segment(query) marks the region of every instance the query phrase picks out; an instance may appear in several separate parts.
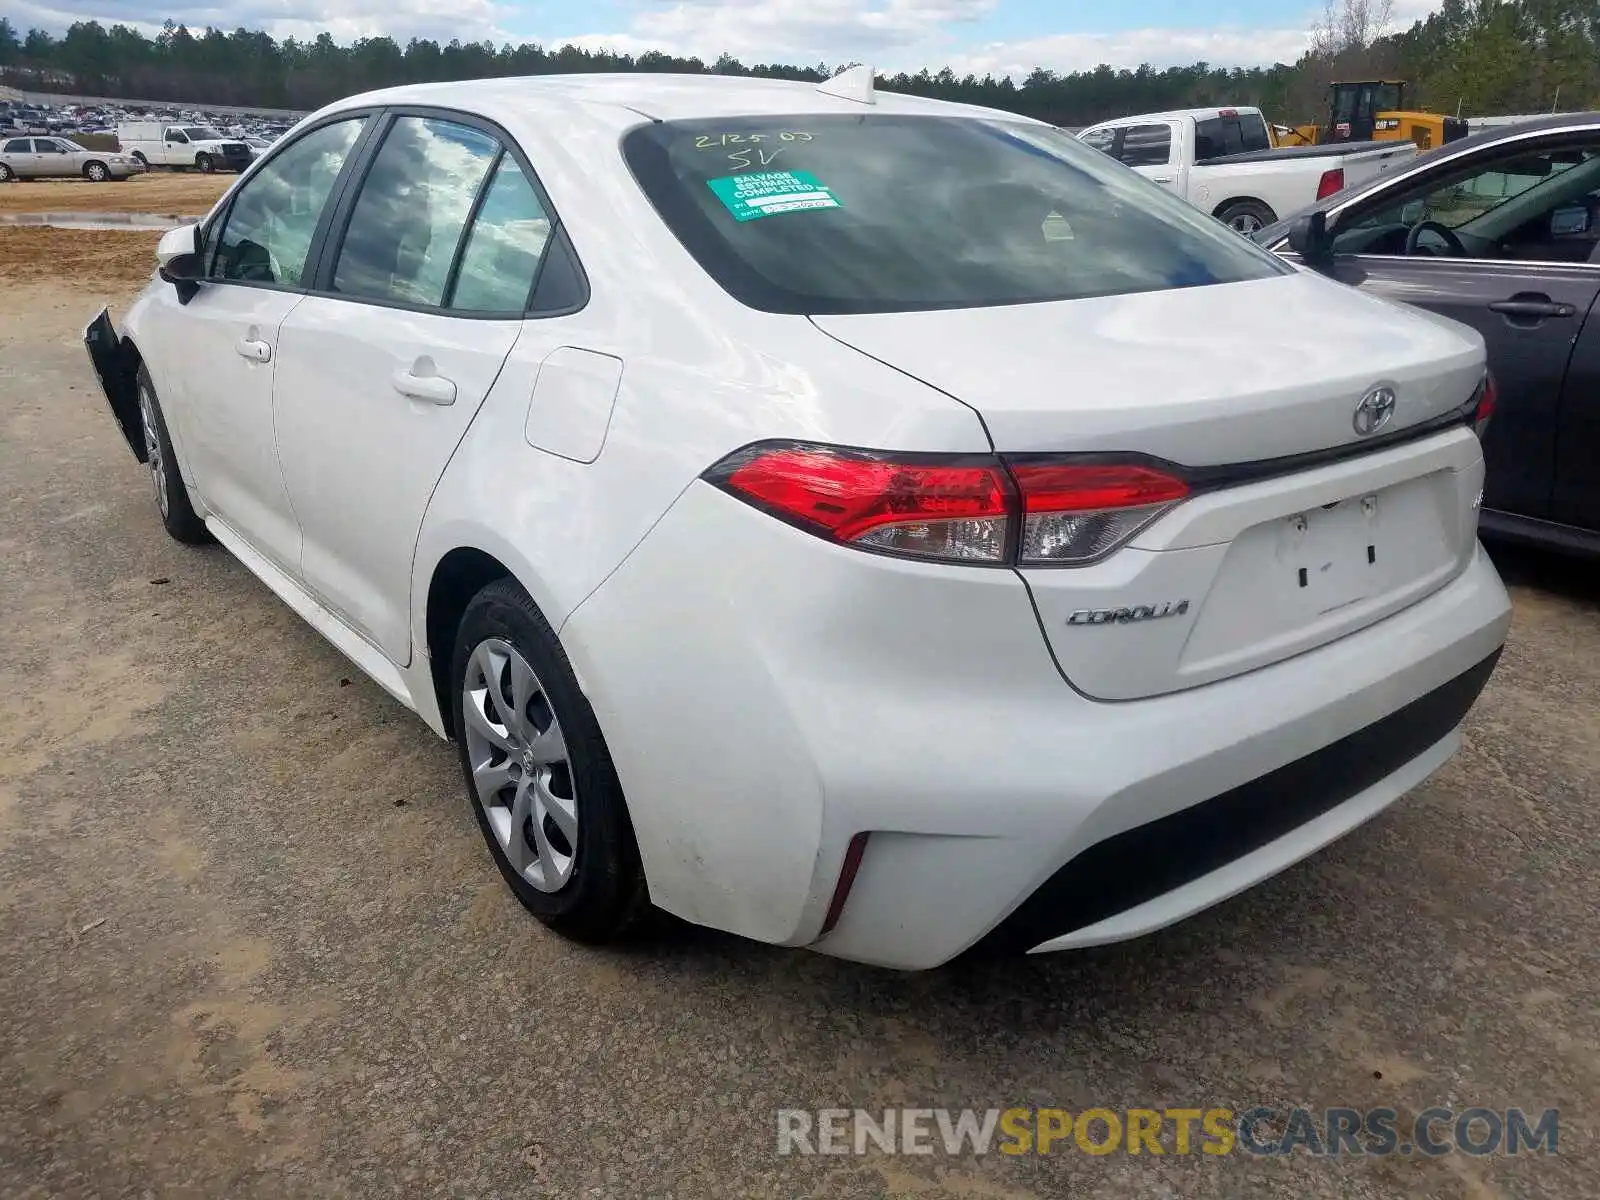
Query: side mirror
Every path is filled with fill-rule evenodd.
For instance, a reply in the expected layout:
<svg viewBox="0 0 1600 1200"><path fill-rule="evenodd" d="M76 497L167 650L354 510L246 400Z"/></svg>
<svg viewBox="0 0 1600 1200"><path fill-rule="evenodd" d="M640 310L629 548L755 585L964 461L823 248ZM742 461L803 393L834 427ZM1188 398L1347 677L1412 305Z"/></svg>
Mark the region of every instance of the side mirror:
<svg viewBox="0 0 1600 1200"><path fill-rule="evenodd" d="M1331 263L1333 257L1331 237L1327 229L1326 215L1322 210L1296 216L1291 222L1287 237L1289 248L1309 267L1319 269Z"/></svg>
<svg viewBox="0 0 1600 1200"><path fill-rule="evenodd" d="M196 223L177 227L164 233L157 246L158 274L162 280L175 286L181 303L186 304L192 298L204 276L204 265L199 246L201 228Z"/></svg>

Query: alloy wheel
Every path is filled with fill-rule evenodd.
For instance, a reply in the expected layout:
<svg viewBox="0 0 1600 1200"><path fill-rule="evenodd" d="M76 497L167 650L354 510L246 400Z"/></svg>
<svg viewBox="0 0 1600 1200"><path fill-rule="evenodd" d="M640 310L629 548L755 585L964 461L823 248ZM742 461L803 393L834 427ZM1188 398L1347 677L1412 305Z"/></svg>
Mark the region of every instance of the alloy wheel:
<svg viewBox="0 0 1600 1200"><path fill-rule="evenodd" d="M1242 213L1233 217L1229 222L1230 226L1236 231L1247 236L1256 233L1263 227L1263 223L1255 215L1248 213Z"/></svg>
<svg viewBox="0 0 1600 1200"><path fill-rule="evenodd" d="M564 737L546 692L526 658L502 638L488 638L471 652L462 685L463 732L476 800L511 867L533 888L546 893L558 892L571 878L575 867L578 832L578 809L574 781Z"/></svg>
<svg viewBox="0 0 1600 1200"><path fill-rule="evenodd" d="M140 413L148 465L152 478L158 508L164 518L169 515L169 499L160 438L152 399L148 389L142 386L139 390L140 400Z"/></svg>

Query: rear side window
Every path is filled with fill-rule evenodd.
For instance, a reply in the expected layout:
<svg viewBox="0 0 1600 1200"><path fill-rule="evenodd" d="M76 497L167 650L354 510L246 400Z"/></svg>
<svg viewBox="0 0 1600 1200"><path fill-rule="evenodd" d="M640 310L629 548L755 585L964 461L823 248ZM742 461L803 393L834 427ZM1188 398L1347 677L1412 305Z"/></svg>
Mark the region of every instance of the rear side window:
<svg viewBox="0 0 1600 1200"><path fill-rule="evenodd" d="M333 290L342 294L413 306L442 307L456 251L472 214L473 204L501 149L495 138L476 129L452 122L418 117L401 117L392 124L373 162L354 207L334 271Z"/></svg>
<svg viewBox="0 0 1600 1200"><path fill-rule="evenodd" d="M1270 149L1270 140L1264 119L1258 115L1236 116L1220 116L1196 122L1196 159L1201 160L1245 152Z"/></svg>
<svg viewBox="0 0 1600 1200"><path fill-rule="evenodd" d="M551 223L530 182L515 159L503 155L485 195L463 249L454 290L449 299L451 309L486 312L521 312L527 308L530 294L550 233Z"/></svg>
<svg viewBox="0 0 1600 1200"><path fill-rule="evenodd" d="M25 153L30 152L28 139L14 139L4 143L3 152L8 154Z"/></svg>
<svg viewBox="0 0 1600 1200"><path fill-rule="evenodd" d="M761 310L790 313L867 313L1016 304L1207 285L1282 275L1292 269L1183 201L1141 180L1076 138L1045 126L993 119L863 114L651 123L632 130L622 144L627 164L659 214L707 273L739 301Z"/></svg>
<svg viewBox="0 0 1600 1200"><path fill-rule="evenodd" d="M1125 129L1121 148L1118 156L1121 162L1130 167L1147 166L1164 166L1169 163L1171 151L1171 128L1167 124L1132 126Z"/></svg>
<svg viewBox="0 0 1600 1200"><path fill-rule="evenodd" d="M260 167L241 187L224 220L210 274L213 278L299 287L302 281L309 251L327 199L364 124L364 117L330 123L304 135Z"/></svg>

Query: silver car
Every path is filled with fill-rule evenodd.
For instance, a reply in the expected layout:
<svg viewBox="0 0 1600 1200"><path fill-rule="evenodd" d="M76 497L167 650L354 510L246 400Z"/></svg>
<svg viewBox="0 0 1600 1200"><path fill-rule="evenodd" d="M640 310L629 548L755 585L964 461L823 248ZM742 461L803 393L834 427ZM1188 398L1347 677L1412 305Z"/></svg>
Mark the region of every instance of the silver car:
<svg viewBox="0 0 1600 1200"><path fill-rule="evenodd" d="M0 183L22 178L81 177L94 182L125 178L143 171L145 167L135 159L117 152L89 150L66 138L54 136L11 137L0 144Z"/></svg>

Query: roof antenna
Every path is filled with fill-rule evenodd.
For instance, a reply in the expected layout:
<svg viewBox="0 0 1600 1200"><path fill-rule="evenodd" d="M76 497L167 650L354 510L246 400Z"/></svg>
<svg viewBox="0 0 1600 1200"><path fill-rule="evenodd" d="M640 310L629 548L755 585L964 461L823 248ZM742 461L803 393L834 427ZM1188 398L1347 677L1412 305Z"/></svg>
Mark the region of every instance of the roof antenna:
<svg viewBox="0 0 1600 1200"><path fill-rule="evenodd" d="M874 81L874 70L871 65L855 64L816 86L817 92L851 101L867 104L875 104Z"/></svg>

